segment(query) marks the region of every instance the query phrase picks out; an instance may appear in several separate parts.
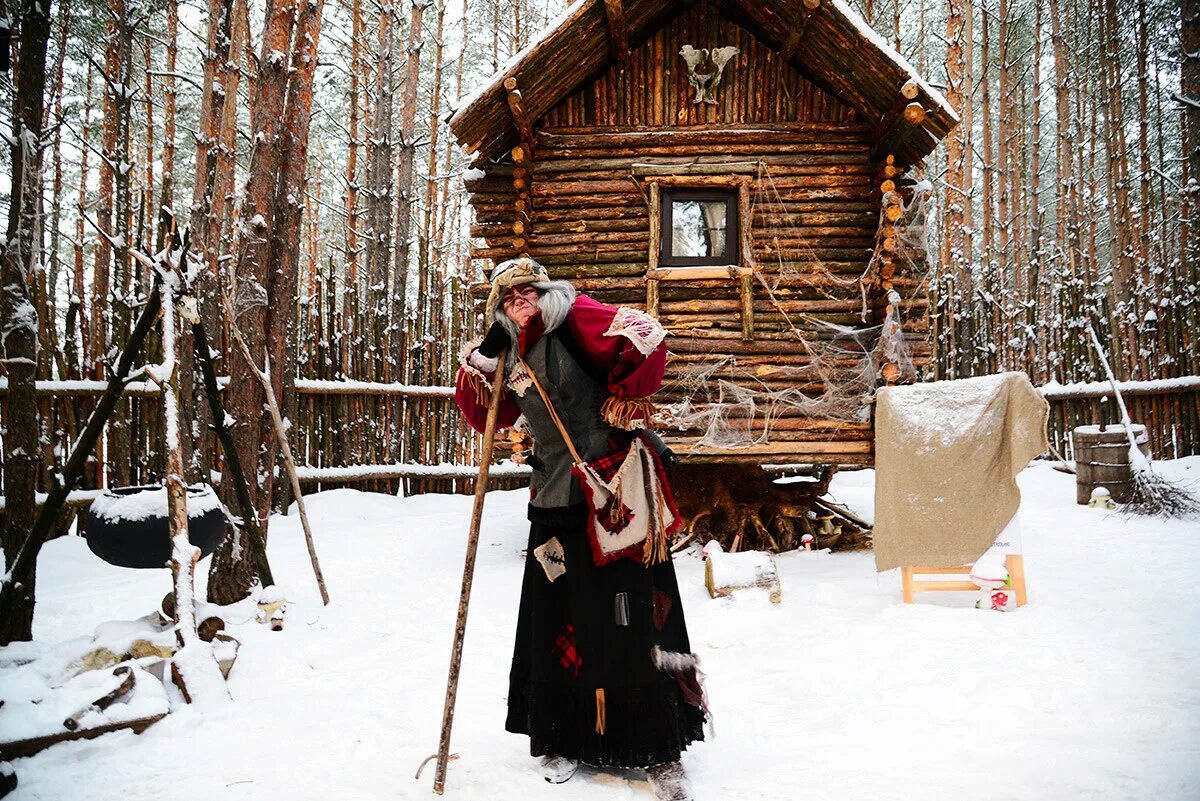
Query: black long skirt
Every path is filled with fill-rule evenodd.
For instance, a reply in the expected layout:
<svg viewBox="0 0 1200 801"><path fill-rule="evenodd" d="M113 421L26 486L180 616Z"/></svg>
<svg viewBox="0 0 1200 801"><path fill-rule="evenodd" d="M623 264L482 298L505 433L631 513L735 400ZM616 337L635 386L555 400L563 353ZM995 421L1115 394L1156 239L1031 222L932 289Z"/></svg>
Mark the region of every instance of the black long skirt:
<svg viewBox="0 0 1200 801"><path fill-rule="evenodd" d="M691 654L674 568L670 561L648 567L628 558L597 568L586 536L587 508L581 505L551 510L530 507L531 528L510 677L506 730L529 736L532 756L564 756L597 766L644 767L677 760L690 743L703 739L704 713L684 680L659 670L653 662L652 649ZM533 551L555 536L562 545L567 570L552 582Z"/></svg>

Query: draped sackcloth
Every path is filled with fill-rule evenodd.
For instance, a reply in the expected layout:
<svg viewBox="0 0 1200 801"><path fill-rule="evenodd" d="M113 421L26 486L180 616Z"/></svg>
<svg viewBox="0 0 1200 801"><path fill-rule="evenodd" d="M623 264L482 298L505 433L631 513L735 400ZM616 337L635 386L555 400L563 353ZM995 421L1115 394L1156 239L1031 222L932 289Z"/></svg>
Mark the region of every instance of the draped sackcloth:
<svg viewBox="0 0 1200 801"><path fill-rule="evenodd" d="M1015 478L1031 459L1049 449L1046 433L1049 406L1023 373L1012 372L975 378L882 388L876 394L876 470L874 548L877 571L908 565L957 565L973 563L989 548L1019 508L1020 494Z"/></svg>

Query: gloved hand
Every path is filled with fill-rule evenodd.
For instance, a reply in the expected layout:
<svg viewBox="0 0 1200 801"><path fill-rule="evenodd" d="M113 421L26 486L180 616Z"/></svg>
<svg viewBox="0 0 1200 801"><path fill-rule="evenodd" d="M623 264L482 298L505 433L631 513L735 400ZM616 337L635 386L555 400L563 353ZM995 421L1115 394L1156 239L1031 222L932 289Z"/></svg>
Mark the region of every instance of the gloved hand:
<svg viewBox="0 0 1200 801"><path fill-rule="evenodd" d="M663 450L659 455L666 473L669 479L674 477L675 469L679 461L679 457L673 450L668 447Z"/></svg>
<svg viewBox="0 0 1200 801"><path fill-rule="evenodd" d="M495 358L510 345L510 335L500 322L495 321L476 350L486 358Z"/></svg>

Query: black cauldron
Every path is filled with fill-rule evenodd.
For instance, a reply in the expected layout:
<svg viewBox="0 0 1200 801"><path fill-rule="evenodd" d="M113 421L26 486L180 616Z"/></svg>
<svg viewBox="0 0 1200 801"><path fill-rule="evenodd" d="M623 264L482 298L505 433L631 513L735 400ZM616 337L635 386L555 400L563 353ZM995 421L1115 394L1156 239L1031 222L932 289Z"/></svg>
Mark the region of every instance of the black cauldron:
<svg viewBox="0 0 1200 801"><path fill-rule="evenodd" d="M112 565L133 568L161 568L169 562L172 550L169 529L166 492L162 484L108 489L94 501L89 515L85 533L88 546L93 553ZM224 533L225 517L221 506L212 487L204 483L188 487L188 533L190 542L200 548L202 557L211 554L220 543Z"/></svg>

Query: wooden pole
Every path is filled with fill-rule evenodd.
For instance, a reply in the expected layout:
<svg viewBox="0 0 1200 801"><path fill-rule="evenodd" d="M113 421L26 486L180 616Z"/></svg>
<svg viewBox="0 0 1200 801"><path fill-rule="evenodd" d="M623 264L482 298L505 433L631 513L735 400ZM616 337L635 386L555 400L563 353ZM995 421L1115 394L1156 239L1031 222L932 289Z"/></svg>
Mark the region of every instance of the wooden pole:
<svg viewBox="0 0 1200 801"><path fill-rule="evenodd" d="M190 542L188 530L187 489L183 473L183 457L179 433L178 374L175 291L184 281L180 268L186 253L181 250L155 263L133 250L132 255L155 273L166 270L168 275L157 277L156 288L161 296L162 363L154 368L147 367L147 373L161 386L167 451L167 474L164 481L167 497L169 531L172 545L170 564L173 576L175 632L181 653L209 646L200 639L197 629L194 582L195 568L200 558L200 549ZM191 703L197 688L203 693L206 688L225 685L213 658L201 660L173 658L170 667L170 675L187 703Z"/></svg>
<svg viewBox="0 0 1200 801"><path fill-rule="evenodd" d="M485 427L478 475L475 486L474 502L468 537L461 590L448 676L448 680L433 789L438 796L444 793L451 733L469 604L483 508L489 473L494 450L495 429L503 387L506 354L502 352L498 360Z"/></svg>
<svg viewBox="0 0 1200 801"><path fill-rule="evenodd" d="M251 372L263 387L266 403L271 416L275 433L284 458L285 468L290 478L292 490L299 508L309 556L324 605L328 605L330 599L326 588L308 521L292 454L282 420L279 403L274 392L270 372L269 354L264 350L264 361L262 369L258 367L240 330L232 323L235 318L232 297L227 293L224 298L225 313L231 324L231 331Z"/></svg>
<svg viewBox="0 0 1200 801"><path fill-rule="evenodd" d="M225 423L225 412L220 396L208 338L202 322L198 320L192 324L194 350L197 361L201 368L205 393L209 401L210 417L222 448L224 461L222 481L232 481L242 514L241 528L246 532L260 582L266 587L275 584L267 558L265 543L258 517L258 512L249 494L247 480L235 447L229 427Z"/></svg>
<svg viewBox="0 0 1200 801"><path fill-rule="evenodd" d="M39 551L46 539L68 495L82 476L86 463L121 397L125 385L130 379L134 364L161 308L159 285L155 283L142 308L141 315L132 329L109 380L108 385L76 442L63 468L54 474L49 494L23 543L11 560L8 574L0 584L0 632L11 631L15 616L20 613L20 594L29 594Z"/></svg>
<svg viewBox="0 0 1200 801"><path fill-rule="evenodd" d="M324 605L328 605L330 600L316 553L315 547L292 452L289 445L286 430L283 423L279 405L271 385L269 353L264 352L264 364L262 370L256 370L259 380L263 385L276 434L280 445L295 501L298 507L310 559Z"/></svg>

